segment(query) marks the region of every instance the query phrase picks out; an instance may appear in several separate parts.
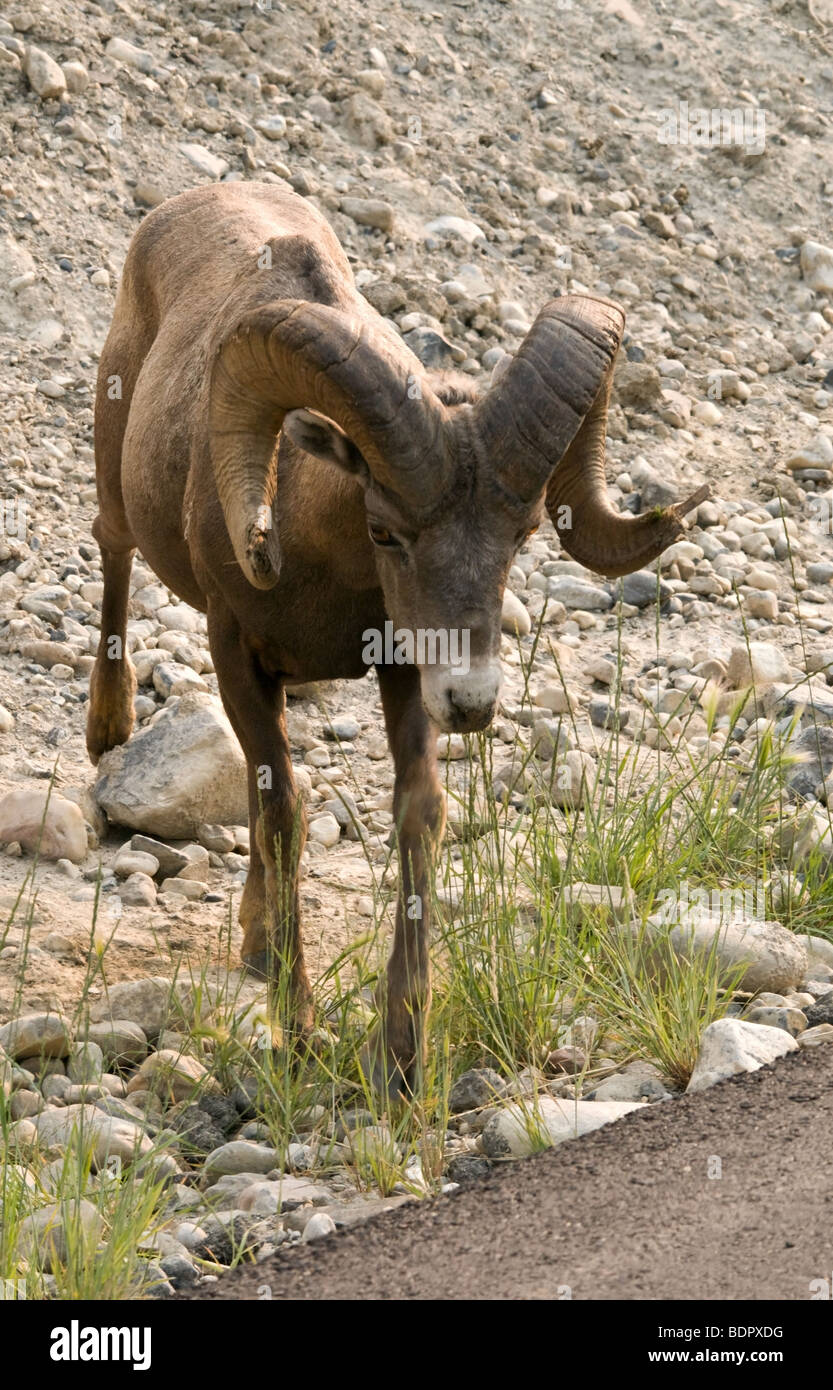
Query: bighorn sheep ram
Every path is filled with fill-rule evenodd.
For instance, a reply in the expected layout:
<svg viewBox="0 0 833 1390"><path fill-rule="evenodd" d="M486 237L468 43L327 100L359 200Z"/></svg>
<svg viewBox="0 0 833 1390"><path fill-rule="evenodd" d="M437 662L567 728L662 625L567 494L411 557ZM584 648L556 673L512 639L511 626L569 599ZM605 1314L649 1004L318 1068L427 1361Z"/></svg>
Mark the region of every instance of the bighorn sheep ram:
<svg viewBox="0 0 833 1390"><path fill-rule="evenodd" d="M148 214L131 243L99 370L95 424L99 513L93 529L101 548L104 582L101 643L91 679L87 742L92 761L132 733L135 680L125 643L131 561L136 546L165 585L207 616L208 637L223 703L244 751L249 771L251 859L240 909L244 962L275 981L283 961L291 1015L301 1037L313 1024L312 996L301 942L297 882L306 821L292 774L283 689L294 682L363 676L366 630L468 630L469 666L380 663L377 673L395 771L394 814L401 864L399 899L374 1053L378 1079L394 1089L411 1085L424 1051L424 1021L430 994L428 942L433 858L444 824L444 803L436 767L435 730L476 731L490 723L498 699L502 594L512 559L547 507L568 553L592 569L616 577L647 564L685 530L684 516L702 497L636 517L620 515L608 502L605 481L605 427L613 364L625 323L618 305L573 294L547 302L509 366L480 399L474 386L427 370L356 289L348 259L325 218L285 185L232 182L185 192Z"/></svg>

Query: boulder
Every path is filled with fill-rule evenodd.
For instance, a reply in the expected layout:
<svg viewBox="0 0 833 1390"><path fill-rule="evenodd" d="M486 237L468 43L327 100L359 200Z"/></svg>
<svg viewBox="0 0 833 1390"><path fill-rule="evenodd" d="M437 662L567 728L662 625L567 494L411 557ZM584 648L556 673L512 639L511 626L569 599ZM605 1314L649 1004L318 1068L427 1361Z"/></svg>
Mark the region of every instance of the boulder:
<svg viewBox="0 0 833 1390"><path fill-rule="evenodd" d="M798 987L807 970L807 951L802 938L777 922L740 917L725 921L693 912L671 928L669 938L677 956L685 960L715 950L722 980L725 984L738 966L747 965L737 988L754 993L765 990L782 995Z"/></svg>
<svg viewBox="0 0 833 1390"><path fill-rule="evenodd" d="M182 696L176 705L163 710L160 716L125 743L102 755L93 796L111 821L157 836L182 839L194 836L202 823L235 823L247 820L248 806L246 766L240 746L217 698L197 691Z"/></svg>
<svg viewBox="0 0 833 1390"><path fill-rule="evenodd" d="M0 1027L0 1049L17 1062L29 1058L66 1057L70 1050L70 1036L68 1023L60 1015L52 1013L36 1013L22 1016Z"/></svg>
<svg viewBox="0 0 833 1390"><path fill-rule="evenodd" d="M543 1096L533 1105L510 1105L491 1117L482 1131L482 1146L484 1154L491 1158L526 1156L541 1149L582 1135L611 1122L636 1109L644 1108L640 1102L564 1100Z"/></svg>
<svg viewBox="0 0 833 1390"><path fill-rule="evenodd" d="M38 853L40 858L49 860L66 859L79 864L86 858L88 846L86 826L82 812L76 804L59 795L53 790L20 788L7 793L0 801L0 844L17 842L29 853Z"/></svg>
<svg viewBox="0 0 833 1390"><path fill-rule="evenodd" d="M753 1071L798 1048L795 1039L784 1029L738 1020L734 1018L722 1018L708 1025L701 1036L699 1055L687 1088L688 1093L703 1090L735 1074Z"/></svg>

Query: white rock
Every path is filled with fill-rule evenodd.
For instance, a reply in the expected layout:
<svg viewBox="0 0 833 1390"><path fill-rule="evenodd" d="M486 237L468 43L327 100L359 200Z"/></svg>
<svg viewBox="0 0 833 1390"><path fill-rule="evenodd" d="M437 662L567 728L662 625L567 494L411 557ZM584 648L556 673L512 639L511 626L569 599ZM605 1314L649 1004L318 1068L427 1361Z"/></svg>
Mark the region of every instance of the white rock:
<svg viewBox="0 0 833 1390"><path fill-rule="evenodd" d="M475 222L453 215L444 215L433 220L426 225L425 230L429 235L458 236L470 244L486 237L483 231Z"/></svg>
<svg viewBox="0 0 833 1390"><path fill-rule="evenodd" d="M174 839L192 837L202 823L237 823L247 816L248 801L246 767L241 749L219 701L210 695L196 692L183 695L176 706L164 709L154 722L137 732L128 742L102 755L93 796L111 821L156 835Z"/></svg>
<svg viewBox="0 0 833 1390"><path fill-rule="evenodd" d="M339 824L334 815L328 812L311 820L308 830L308 835L310 839L329 848L333 847L339 840L341 831Z"/></svg>
<svg viewBox="0 0 833 1390"><path fill-rule="evenodd" d="M803 278L810 287L818 292L833 293L833 248L814 241L807 241L802 245L800 253L800 262Z"/></svg>
<svg viewBox="0 0 833 1390"><path fill-rule="evenodd" d="M77 94L85 90L89 82L89 73L82 63L75 61L70 61L62 64L63 73L66 81L67 88L72 94Z"/></svg>
<svg viewBox="0 0 833 1390"><path fill-rule="evenodd" d="M771 589L763 590L753 589L744 596L744 607L749 616L762 619L773 620L777 617L779 609L777 595Z"/></svg>
<svg viewBox="0 0 833 1390"><path fill-rule="evenodd" d="M229 165L227 161L215 155L203 146L191 143L182 143L179 147L181 152L193 167L211 179L218 180L228 171Z"/></svg>
<svg viewBox="0 0 833 1390"><path fill-rule="evenodd" d="M38 852L41 858L51 860L64 858L79 864L86 858L88 845L86 828L83 815L78 806L52 791L51 796L46 789L21 789L10 791L0 801L0 844L17 842L29 853Z"/></svg>
<svg viewBox="0 0 833 1390"><path fill-rule="evenodd" d="M798 1048L796 1041L784 1030L728 1018L714 1021L705 1029L701 1037L698 1059L687 1088L688 1092L703 1090L732 1075L753 1071Z"/></svg>
<svg viewBox="0 0 833 1390"><path fill-rule="evenodd" d="M302 1236L302 1243L308 1243L334 1233L336 1229L336 1225L332 1217L327 1212L316 1212L307 1220Z"/></svg>
<svg viewBox="0 0 833 1390"><path fill-rule="evenodd" d="M48 53L31 44L27 49L22 66L31 87L42 100L48 100L60 98L66 90L66 81L61 67Z"/></svg>
<svg viewBox="0 0 833 1390"><path fill-rule="evenodd" d="M284 117L278 114L257 118L254 123L255 129L264 135L267 140L274 141L283 137L286 132L286 121Z"/></svg>
<svg viewBox="0 0 833 1390"><path fill-rule="evenodd" d="M771 643L750 642L748 650L746 644L734 646L731 650L728 666L728 677L733 687L738 689L754 682L758 686L789 679L790 669L788 661L782 651Z"/></svg>
<svg viewBox="0 0 833 1390"><path fill-rule="evenodd" d="M560 684L552 683L539 688L532 696L532 703L536 706L546 709L555 714L567 714L574 710L577 703L575 695Z"/></svg>
<svg viewBox="0 0 833 1390"><path fill-rule="evenodd" d="M531 620L529 612L525 606L508 587L504 592L501 617L501 627L503 631L512 635L527 636L531 631Z"/></svg>
<svg viewBox="0 0 833 1390"><path fill-rule="evenodd" d="M694 418L699 422L704 424L713 425L719 424L722 419L722 413L718 407L711 401L706 400L696 402L693 409Z"/></svg>
<svg viewBox="0 0 833 1390"><path fill-rule="evenodd" d="M641 1102L562 1100L542 1095L535 1104L508 1106L489 1119L482 1131L482 1151L489 1157L526 1156L543 1147L548 1147L582 1135L620 1118L631 1111L643 1108Z"/></svg>
<svg viewBox="0 0 833 1390"><path fill-rule="evenodd" d="M113 864L113 869L118 877L126 878L135 873L140 873L153 878L159 871L159 861L151 854L140 851L135 851L129 848L124 848L117 854Z"/></svg>
<svg viewBox="0 0 833 1390"><path fill-rule="evenodd" d="M154 65L152 54L121 38L113 37L109 41L105 49L106 55L115 61L121 62L146 74L150 73Z"/></svg>
<svg viewBox="0 0 833 1390"><path fill-rule="evenodd" d="M0 734L8 733L12 731L15 725L15 719L10 711L0 704Z"/></svg>

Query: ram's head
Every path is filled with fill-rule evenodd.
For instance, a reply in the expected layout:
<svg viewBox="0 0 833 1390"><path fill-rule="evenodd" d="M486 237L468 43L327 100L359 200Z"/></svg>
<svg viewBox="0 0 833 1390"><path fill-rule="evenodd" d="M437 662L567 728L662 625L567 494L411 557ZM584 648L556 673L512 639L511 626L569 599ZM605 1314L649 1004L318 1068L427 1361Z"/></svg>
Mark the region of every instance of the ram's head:
<svg viewBox="0 0 833 1390"><path fill-rule="evenodd" d="M570 295L547 303L513 359L480 399L465 400L448 390L379 324L325 305L284 300L254 312L221 347L212 373L210 411L211 449L217 488L237 560L252 585L266 589L276 582L281 558L271 508L278 506L276 444L281 429L301 448L353 474L365 492L367 527L390 620L397 631L412 632L426 709L441 729L471 730L486 726L495 711L500 681L499 649L502 594L514 554L547 509L566 552L591 569L614 578L649 564L685 530L685 515L708 495L705 486L682 503L635 516L619 514L608 501L605 476L605 429L613 366L624 326L624 312L610 301ZM447 633L446 641L419 641L419 634Z"/></svg>

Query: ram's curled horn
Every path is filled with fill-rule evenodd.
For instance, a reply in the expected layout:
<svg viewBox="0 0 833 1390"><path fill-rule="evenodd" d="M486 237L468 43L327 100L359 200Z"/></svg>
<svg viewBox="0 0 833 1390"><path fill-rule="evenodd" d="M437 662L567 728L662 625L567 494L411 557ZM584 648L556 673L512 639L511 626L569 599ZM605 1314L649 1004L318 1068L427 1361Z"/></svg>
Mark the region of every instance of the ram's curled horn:
<svg viewBox="0 0 833 1390"><path fill-rule="evenodd" d="M565 550L587 567L613 578L629 573L651 562L686 530L685 515L709 496L708 486L701 487L684 502L635 516L621 514L612 507L607 495L605 468L605 434L614 363L624 328L623 309L610 301L582 296L566 296L549 302L541 311L513 360L475 409L475 424L502 485L519 499L530 502L545 486L547 507Z"/></svg>
<svg viewBox="0 0 833 1390"><path fill-rule="evenodd" d="M442 467L447 455L441 437L448 414L420 372L418 363L363 319L327 305L297 300L280 300L250 312L220 346L211 373L209 408L210 446L216 486L236 558L248 580L257 588L271 588L277 579L281 556L272 510L277 488L277 443L284 416L290 409L311 408L333 420L355 442L377 482L426 505L447 485Z"/></svg>

